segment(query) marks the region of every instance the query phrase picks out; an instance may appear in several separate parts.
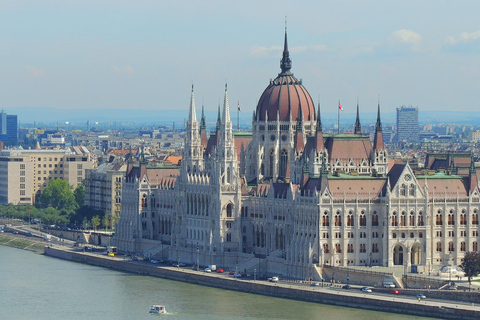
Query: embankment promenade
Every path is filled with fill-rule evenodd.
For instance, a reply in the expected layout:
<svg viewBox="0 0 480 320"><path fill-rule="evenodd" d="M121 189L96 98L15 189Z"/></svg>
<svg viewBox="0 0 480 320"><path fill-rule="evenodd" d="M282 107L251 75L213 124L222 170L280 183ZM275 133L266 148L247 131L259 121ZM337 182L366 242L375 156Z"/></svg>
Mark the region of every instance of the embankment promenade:
<svg viewBox="0 0 480 320"><path fill-rule="evenodd" d="M480 319L480 306L439 300L425 300L417 301L411 297L375 294L365 294L355 290L333 290L328 287L312 287L289 282L272 283L267 281L236 279L228 275L215 273L209 274L199 271L183 268L160 266L141 261L134 261L120 257L110 257L104 254L76 251L69 248L46 246L44 250L44 254L51 257L128 272L164 278L172 280L207 286L275 297L299 300L309 302L395 313L446 319Z"/></svg>

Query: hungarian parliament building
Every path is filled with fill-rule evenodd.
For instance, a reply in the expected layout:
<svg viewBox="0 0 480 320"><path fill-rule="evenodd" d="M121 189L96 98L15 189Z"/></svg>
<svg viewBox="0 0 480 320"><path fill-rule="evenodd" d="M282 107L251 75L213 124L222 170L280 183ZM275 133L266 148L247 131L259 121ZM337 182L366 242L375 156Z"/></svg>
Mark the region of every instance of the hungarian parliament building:
<svg viewBox="0 0 480 320"><path fill-rule="evenodd" d="M423 171L412 167L407 163L391 160L383 141L381 116L379 103L373 142L368 135L363 135L357 106L357 118L352 134L323 134L320 107L315 108L312 98L300 80L294 76L285 32L283 55L280 63L281 71L262 93L252 117L252 132L233 132L226 85L222 108L218 110L216 129L207 134L203 108L199 122L192 87L183 154L179 166L150 166L144 161L129 164L123 182L121 215L113 242L122 251L154 258L205 266L209 265L261 274L279 274L295 278L306 278L323 266L420 266L427 270L449 263L459 265L466 251L478 251L479 179L472 156L451 154L428 155Z"/></svg>

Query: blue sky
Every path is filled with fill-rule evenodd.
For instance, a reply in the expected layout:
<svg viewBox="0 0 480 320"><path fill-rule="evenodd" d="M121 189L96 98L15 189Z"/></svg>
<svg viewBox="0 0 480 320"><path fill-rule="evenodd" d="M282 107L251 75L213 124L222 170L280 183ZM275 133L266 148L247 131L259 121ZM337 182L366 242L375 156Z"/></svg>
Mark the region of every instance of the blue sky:
<svg viewBox="0 0 480 320"><path fill-rule="evenodd" d="M239 100L243 112L252 113L263 90L278 73L284 34L284 18L288 17L288 39L294 75L301 80L316 103L320 97L323 112L335 112L339 98L346 112L354 112L358 97L361 111L375 112L379 95L383 112L393 112L399 105L414 105L425 111L477 111L480 105L480 44L479 1L338 1L241 1L120 1L71 1L67 0L47 1L0 1L0 107L13 115L17 107L52 107L62 109L123 109L188 110L191 83L195 84L195 95L198 108L204 103L206 110L216 110L227 80L232 111Z"/></svg>

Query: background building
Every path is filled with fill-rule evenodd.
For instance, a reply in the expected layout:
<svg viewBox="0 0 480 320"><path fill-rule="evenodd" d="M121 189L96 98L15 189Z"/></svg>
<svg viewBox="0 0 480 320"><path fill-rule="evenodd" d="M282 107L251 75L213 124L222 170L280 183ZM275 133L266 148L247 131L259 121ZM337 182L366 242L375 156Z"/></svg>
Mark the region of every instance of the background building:
<svg viewBox="0 0 480 320"><path fill-rule="evenodd" d="M5 146L14 146L18 144L18 133L17 128L18 124L17 119L17 115L8 115L2 110L0 113L0 141L2 141Z"/></svg>
<svg viewBox="0 0 480 320"><path fill-rule="evenodd" d="M396 109L397 111L397 141L400 142L419 142L419 135L418 112L418 108L401 106L401 107Z"/></svg>
<svg viewBox="0 0 480 320"><path fill-rule="evenodd" d="M60 179L66 180L71 185L75 188L80 185L85 177L85 169L92 169L96 164L88 149L81 147L74 147L61 150L6 150L0 151L0 204L34 204L36 199L51 180Z"/></svg>

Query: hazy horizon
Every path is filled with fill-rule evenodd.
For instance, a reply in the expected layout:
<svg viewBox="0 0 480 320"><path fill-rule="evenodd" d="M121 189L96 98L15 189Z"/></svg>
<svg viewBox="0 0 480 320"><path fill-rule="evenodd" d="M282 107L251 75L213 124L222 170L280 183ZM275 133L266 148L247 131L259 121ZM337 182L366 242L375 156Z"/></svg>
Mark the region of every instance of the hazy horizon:
<svg viewBox="0 0 480 320"><path fill-rule="evenodd" d="M464 1L461 5L430 0L393 2L376 0L331 2L325 1L304 1L294 4L290 1L184 1L180 3L167 1L54 1L25 0L20 2L0 1L0 25L2 29L0 57L0 108L11 114L18 114L21 107L41 108L55 108L61 110L176 110L175 117L183 118L187 113L192 82L195 87L197 110L204 104L206 111L216 111L227 81L232 112L240 102L243 115L250 117L262 92L278 73L283 45L286 14L288 18L288 41L293 72L303 83L315 102L321 101L322 113L335 113L340 99L346 112L354 112L358 99L362 113L375 112L379 98L383 114L393 113L401 105L418 106L421 112L441 110L452 111L477 111L479 106L480 72L480 30L477 13L480 9L479 1Z"/></svg>

